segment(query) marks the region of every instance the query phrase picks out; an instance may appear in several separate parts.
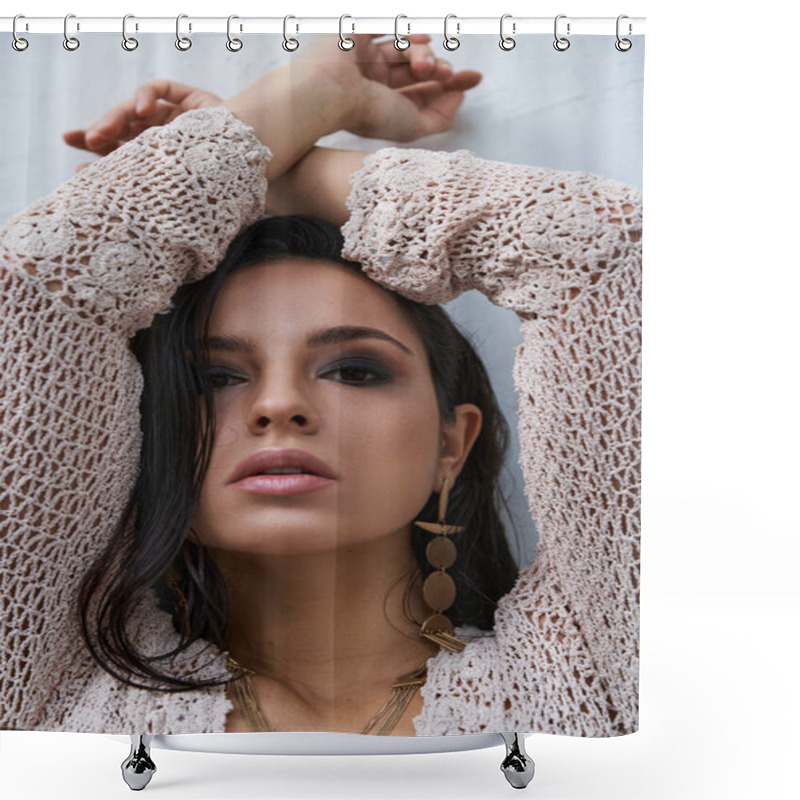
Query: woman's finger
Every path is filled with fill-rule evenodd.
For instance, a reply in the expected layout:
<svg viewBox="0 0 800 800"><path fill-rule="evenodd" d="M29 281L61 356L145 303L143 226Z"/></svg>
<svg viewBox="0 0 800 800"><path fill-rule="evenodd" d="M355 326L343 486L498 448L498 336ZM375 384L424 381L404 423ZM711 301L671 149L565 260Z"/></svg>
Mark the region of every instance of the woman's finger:
<svg viewBox="0 0 800 800"><path fill-rule="evenodd" d="M63 141L68 145L79 149L88 150L89 149L85 141L85 130L71 130L63 133L62 136Z"/></svg>
<svg viewBox="0 0 800 800"><path fill-rule="evenodd" d="M191 94L204 92L198 88L174 81L165 79L157 79L137 88L134 95L134 112L140 116L145 116L153 112L159 99L175 105L181 105Z"/></svg>
<svg viewBox="0 0 800 800"><path fill-rule="evenodd" d="M143 119L153 126L166 117L162 109L165 104L171 110L189 101L189 106L194 107L212 104L214 100L222 101L213 95L191 86L178 82L165 79L158 79L138 87L135 91L133 98L118 105L108 111L102 118L87 129L87 142L90 147L94 144L101 146L106 142L118 139L130 138L134 124ZM192 101L192 95L197 96Z"/></svg>
<svg viewBox="0 0 800 800"><path fill-rule="evenodd" d="M62 135L65 142L71 146L80 149L85 150L95 155L103 156L107 155L126 142L117 140L113 142L109 141L102 144L92 143L90 147L85 141L85 131L71 131Z"/></svg>
<svg viewBox="0 0 800 800"><path fill-rule="evenodd" d="M403 88L398 91L408 97L417 97L424 98L431 94L438 96L432 89L438 86L442 93L454 91L463 92L473 88L481 82L484 74L473 70L463 70L442 81L431 81L423 82Z"/></svg>
<svg viewBox="0 0 800 800"><path fill-rule="evenodd" d="M389 68L388 76L368 75L366 76L377 80L384 76L382 81L391 88L400 88L422 80L447 80L453 73L452 67L446 59L437 58L430 44L431 37L426 34L410 36L411 46L403 51L397 51L392 41L379 44L379 53Z"/></svg>
<svg viewBox="0 0 800 800"><path fill-rule="evenodd" d="M407 63L410 59L412 52L415 56L419 51L419 48L428 46L431 41L431 36L427 34L413 34L406 37L410 42L411 46L405 50L397 50L394 46L394 38L375 44L380 54L385 61L393 65Z"/></svg>
<svg viewBox="0 0 800 800"><path fill-rule="evenodd" d="M144 130L155 125L164 124L175 111L175 106L168 104L158 105L149 117L142 119L137 118L128 108L119 108L106 114L102 119L88 128L68 131L61 135L65 143L71 146L101 155L106 155Z"/></svg>
<svg viewBox="0 0 800 800"><path fill-rule="evenodd" d="M90 148L94 145L101 147L107 142L116 140L125 136L131 123L136 117L133 98L109 110L101 118L86 129L86 141Z"/></svg>
<svg viewBox="0 0 800 800"><path fill-rule="evenodd" d="M443 59L436 59L433 66L420 60L404 64L399 64L391 68L388 80L390 88L401 88L422 81L436 80L444 83L453 76L453 69L449 62Z"/></svg>

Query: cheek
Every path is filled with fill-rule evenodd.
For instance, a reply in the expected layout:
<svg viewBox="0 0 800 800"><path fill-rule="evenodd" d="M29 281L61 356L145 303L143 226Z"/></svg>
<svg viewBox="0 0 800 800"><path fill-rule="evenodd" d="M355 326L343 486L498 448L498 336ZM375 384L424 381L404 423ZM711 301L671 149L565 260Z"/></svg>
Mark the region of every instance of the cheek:
<svg viewBox="0 0 800 800"><path fill-rule="evenodd" d="M415 515L428 499L435 483L439 452L439 419L435 399L418 397L411 401L396 405L382 413L369 414L364 408L360 414L355 409L343 410L340 427L341 435L338 451L343 473L348 479L348 497L357 498L361 508L400 525Z"/></svg>

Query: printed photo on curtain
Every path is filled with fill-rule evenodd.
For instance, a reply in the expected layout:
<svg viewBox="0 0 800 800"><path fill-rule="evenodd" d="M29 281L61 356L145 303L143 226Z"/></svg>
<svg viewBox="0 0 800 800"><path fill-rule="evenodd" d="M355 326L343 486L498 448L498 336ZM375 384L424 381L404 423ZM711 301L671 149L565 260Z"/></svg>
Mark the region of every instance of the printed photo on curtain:
<svg viewBox="0 0 800 800"><path fill-rule="evenodd" d="M172 35L154 34L122 47L119 34L86 34L71 52L57 35L38 35L25 50L0 47L2 206L0 210L0 559L0 729L132 734L311 731L397 736L435 736L511 731L605 738L638 730L641 401L642 106L644 39L621 51L612 32L554 47L553 36L532 35L503 50L496 36L470 36L450 53L433 37L417 33L401 51L392 36L359 33L348 51L334 34L307 35L288 53L275 35L246 36L238 50L218 36L197 36L181 49Z"/></svg>

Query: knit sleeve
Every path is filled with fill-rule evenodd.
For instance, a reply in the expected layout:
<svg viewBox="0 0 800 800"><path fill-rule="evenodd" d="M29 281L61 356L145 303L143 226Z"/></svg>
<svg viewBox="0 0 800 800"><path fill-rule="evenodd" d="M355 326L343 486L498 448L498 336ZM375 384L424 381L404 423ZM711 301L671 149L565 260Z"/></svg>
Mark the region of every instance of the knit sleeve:
<svg viewBox="0 0 800 800"><path fill-rule="evenodd" d="M482 665L483 681L463 677L478 674L480 645L469 645L454 661L447 693L460 698L461 707L490 708L495 729L605 736L634 732L638 726L638 683L641 365L641 192L621 183L587 174L488 161L462 149L453 153L387 147L366 157L363 168L352 176L348 207L352 215L344 227L346 257L362 263L366 274L385 287L424 303L444 303L474 288L494 303L518 313L523 341L517 348L513 374L518 400L520 459L530 509L541 537L535 560L522 570L512 591L500 600L495 616L496 659ZM480 733L464 723L458 732Z"/></svg>
<svg viewBox="0 0 800 800"><path fill-rule="evenodd" d="M129 346L129 338L167 308L176 287L211 272L238 231L263 213L266 186L265 167L271 154L251 129L224 107L186 112L168 125L152 128L87 168L8 222L0 240L0 595L0 728L32 729L46 715L55 720L57 712L47 707L49 697L67 696L86 679L85 670L77 608L77 587L89 564L102 551L121 516L135 483L141 440L139 405L142 386L141 370Z"/></svg>
<svg viewBox="0 0 800 800"><path fill-rule="evenodd" d="M211 272L240 228L263 214L266 189L265 166L271 155L252 130L223 106L186 112L167 125L150 128L106 157L94 162L47 196L11 219L2 231L1 259L5 270L23 271L39 288L49 304L73 309L74 313L104 328L118 328L130 335L151 323L155 314L166 309L171 296L182 282L198 280Z"/></svg>

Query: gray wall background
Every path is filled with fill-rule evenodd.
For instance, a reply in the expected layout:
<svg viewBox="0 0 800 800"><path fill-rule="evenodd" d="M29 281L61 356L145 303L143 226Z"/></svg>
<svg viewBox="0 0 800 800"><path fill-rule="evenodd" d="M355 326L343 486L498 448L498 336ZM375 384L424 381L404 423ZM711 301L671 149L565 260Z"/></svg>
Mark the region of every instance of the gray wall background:
<svg viewBox="0 0 800 800"><path fill-rule="evenodd" d="M486 159L588 172L642 186L642 113L644 62L644 36L632 36L633 46L626 54L614 49L615 36L572 36L569 51L556 52L551 35L519 36L514 51L501 51L496 35L462 36L460 49L448 53L437 36L431 43L436 55L448 59L456 69L477 69L484 74L481 84L467 94L454 130L404 145L339 133L320 140L321 145L372 151L387 145L448 150L467 149ZM87 126L112 106L131 97L136 87L157 78L168 78L209 90L225 98L234 94L263 72L303 55L303 36L297 53L285 53L278 35L244 36L244 48L236 54L226 50L224 34L197 34L189 51L179 52L170 33L139 36L139 48L133 52L123 51L117 34L85 34L77 51L64 51L61 34L32 36L29 48L20 54L4 44L0 52L0 224L72 176L78 164L94 158L63 144L61 132ZM533 558L538 537L529 512L518 462L519 446L516 429L517 400L512 381L514 349L521 341L516 314L492 305L482 294L471 290L445 306L456 323L469 335L487 365L497 396L512 430L512 440L502 483L512 516L507 527L512 548L521 566Z"/></svg>

